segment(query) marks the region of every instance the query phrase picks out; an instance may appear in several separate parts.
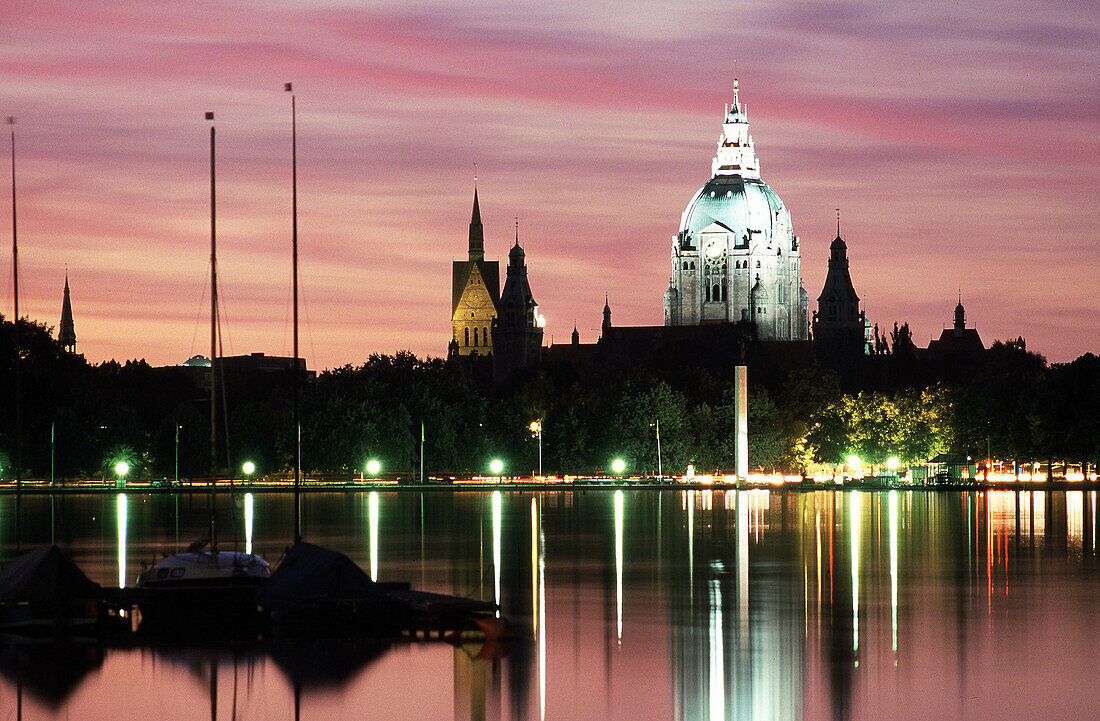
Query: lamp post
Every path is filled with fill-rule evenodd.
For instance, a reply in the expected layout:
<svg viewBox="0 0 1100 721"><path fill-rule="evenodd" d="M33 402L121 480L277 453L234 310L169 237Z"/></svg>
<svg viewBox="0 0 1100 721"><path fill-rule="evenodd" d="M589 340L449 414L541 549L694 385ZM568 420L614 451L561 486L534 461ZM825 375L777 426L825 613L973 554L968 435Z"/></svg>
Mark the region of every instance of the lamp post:
<svg viewBox="0 0 1100 721"><path fill-rule="evenodd" d="M256 468L255 464L251 461L246 461L242 466L242 471L245 477L246 482L250 483L252 475L255 472Z"/></svg>
<svg viewBox="0 0 1100 721"><path fill-rule="evenodd" d="M532 433L537 437L538 443L538 473L539 477L543 477L542 446L542 425L541 420L537 421L533 421L529 427Z"/></svg>
<svg viewBox="0 0 1100 721"><path fill-rule="evenodd" d="M175 431L175 443L174 466L175 484L178 488L180 484L179 477L179 438L182 425L177 423Z"/></svg>
<svg viewBox="0 0 1100 721"><path fill-rule="evenodd" d="M659 418L655 423L650 425L655 426L656 434L657 457L659 481L664 479L663 478L662 457L661 450L660 431Z"/></svg>

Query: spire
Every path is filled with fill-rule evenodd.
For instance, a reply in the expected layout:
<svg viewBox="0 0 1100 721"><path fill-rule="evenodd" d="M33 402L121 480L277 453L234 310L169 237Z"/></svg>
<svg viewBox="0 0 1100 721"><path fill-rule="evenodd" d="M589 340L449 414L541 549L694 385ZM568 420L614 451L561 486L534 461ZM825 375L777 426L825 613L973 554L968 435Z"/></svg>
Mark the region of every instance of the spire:
<svg viewBox="0 0 1100 721"><path fill-rule="evenodd" d="M609 306L608 296L605 292L605 305L603 309L603 315L602 332L605 336L612 327L611 322L611 310Z"/></svg>
<svg viewBox="0 0 1100 721"><path fill-rule="evenodd" d="M958 334L965 329L966 324L965 319L965 310L961 302L961 290L960 288L958 304L955 309L954 318L954 331Z"/></svg>
<svg viewBox="0 0 1100 721"><path fill-rule="evenodd" d="M66 269L62 312L59 327L59 332L58 341L65 350L69 352L75 352L76 342L76 338L73 318L71 306L70 291Z"/></svg>
<svg viewBox="0 0 1100 721"><path fill-rule="evenodd" d="M575 346L579 345L579 333L576 325L576 321L575 321L573 330L571 336L571 345Z"/></svg>
<svg viewBox="0 0 1100 721"><path fill-rule="evenodd" d="M484 259L484 239L476 181L477 177L475 173L475 189L472 214L469 233L469 261L480 261Z"/></svg>
<svg viewBox="0 0 1100 721"><path fill-rule="evenodd" d="M759 178L759 163L756 157L752 138L750 134L746 107L739 101L739 81L735 76L733 84L733 94L732 103L727 104L723 124L723 133L719 140L717 152L712 162L712 176L729 175L747 178Z"/></svg>

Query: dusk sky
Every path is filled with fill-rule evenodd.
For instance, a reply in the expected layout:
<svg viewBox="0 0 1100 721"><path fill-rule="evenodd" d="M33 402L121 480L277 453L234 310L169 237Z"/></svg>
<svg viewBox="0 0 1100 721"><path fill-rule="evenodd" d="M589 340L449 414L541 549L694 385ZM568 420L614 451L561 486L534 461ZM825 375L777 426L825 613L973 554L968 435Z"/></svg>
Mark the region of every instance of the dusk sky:
<svg viewBox="0 0 1100 721"><path fill-rule="evenodd" d="M291 115L287 81L297 93L303 356L317 369L360 363L371 353L445 354L450 335L450 261L465 258L476 162L487 255L505 265L517 215L533 292L548 322L546 341L567 342L575 321L584 342L596 341L606 291L616 325L661 324L672 238L693 192L706 181L734 76L738 75L764 178L785 201L802 244L802 277L815 309L840 206L855 286L871 320L885 327L907 320L920 347L949 324L960 288L967 315L986 343L1018 336L1053 362L1100 350L1100 4L1062 1L759 2L401 3L265 0L175 2L0 0L0 116L16 116L21 314L57 326L67 263L79 349L90 360L145 358L153 365L174 364L208 351L209 164L207 111L216 112L219 272L227 354L291 354ZM5 179L0 228L6 243L4 316L12 313L10 185ZM6 132L1 165L10 174Z"/></svg>

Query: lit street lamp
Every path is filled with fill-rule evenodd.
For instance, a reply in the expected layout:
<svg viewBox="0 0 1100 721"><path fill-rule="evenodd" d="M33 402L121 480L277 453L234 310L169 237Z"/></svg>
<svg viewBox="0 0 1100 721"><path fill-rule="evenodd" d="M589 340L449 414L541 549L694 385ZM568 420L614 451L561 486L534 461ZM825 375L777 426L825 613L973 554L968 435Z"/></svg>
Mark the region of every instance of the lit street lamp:
<svg viewBox="0 0 1100 721"><path fill-rule="evenodd" d="M504 466L503 462L499 459L494 459L490 461L489 467L491 474L497 476L501 476L503 471Z"/></svg>
<svg viewBox="0 0 1100 721"><path fill-rule="evenodd" d="M616 458L612 461L611 466L612 470L615 474L620 475L625 471L626 465L625 461L621 458Z"/></svg>
<svg viewBox="0 0 1100 721"><path fill-rule="evenodd" d="M381 469L381 465L379 461L375 459L370 459L366 464L366 472L373 476L377 476Z"/></svg>
<svg viewBox="0 0 1100 721"><path fill-rule="evenodd" d="M125 477L130 470L129 464L124 460L119 460L114 466L114 471L116 475L116 487L122 487L125 485Z"/></svg>
<svg viewBox="0 0 1100 721"><path fill-rule="evenodd" d="M534 421L529 425L530 431L538 438L538 473L539 477L543 477L542 448L542 426L541 421Z"/></svg>
<svg viewBox="0 0 1100 721"><path fill-rule="evenodd" d="M255 464L251 461L246 461L242 466L242 470L247 480L251 481L251 475L255 472L256 468Z"/></svg>

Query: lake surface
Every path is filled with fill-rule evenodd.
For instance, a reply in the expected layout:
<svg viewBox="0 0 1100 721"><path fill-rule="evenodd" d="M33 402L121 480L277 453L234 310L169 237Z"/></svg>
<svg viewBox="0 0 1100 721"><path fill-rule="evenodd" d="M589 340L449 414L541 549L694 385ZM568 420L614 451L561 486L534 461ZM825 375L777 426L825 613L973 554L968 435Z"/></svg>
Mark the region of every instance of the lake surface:
<svg viewBox="0 0 1100 721"><path fill-rule="evenodd" d="M306 539L346 553L379 581L411 581L417 588L499 601L521 638L504 656L435 641L374 648L348 642L319 649L93 649L77 659L41 655L17 672L7 663L0 678L0 719L49 719L546 719L1081 719L1098 717L1100 667L1100 557L1097 552L1097 492L843 492L610 490L578 492L405 491L306 494L301 524ZM207 525L206 496L129 494L23 497L22 548L50 543L51 533L93 579L104 585L132 584L145 563L202 535ZM294 502L289 494L218 498L221 543L248 541L274 563L294 533ZM0 560L16 553L15 497L0 495Z"/></svg>

